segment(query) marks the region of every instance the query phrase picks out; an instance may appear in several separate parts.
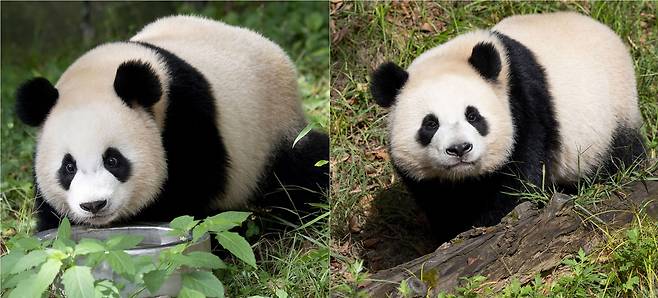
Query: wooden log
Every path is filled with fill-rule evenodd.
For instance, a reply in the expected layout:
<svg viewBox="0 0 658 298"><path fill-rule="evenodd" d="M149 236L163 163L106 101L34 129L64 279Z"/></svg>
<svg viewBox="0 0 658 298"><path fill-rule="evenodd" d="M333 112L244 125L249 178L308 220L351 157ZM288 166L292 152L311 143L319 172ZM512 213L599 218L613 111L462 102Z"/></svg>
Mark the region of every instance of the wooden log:
<svg viewBox="0 0 658 298"><path fill-rule="evenodd" d="M547 273L556 267L566 255L574 253L583 248L587 253L602 239L600 231L597 227L603 223L607 226L620 227L633 221L635 211L641 208L651 217L658 218L658 181L647 181L630 187L630 196L614 196L598 205L599 211L608 211L598 216L592 217L581 208L575 207L572 198L561 193L554 195L548 205L539 211L529 201L518 206L496 226L484 228L476 228L463 233L450 243L444 243L434 252L392 268L380 271L372 275L363 288L369 297L396 297L397 288L401 281L406 280L414 293L419 297L425 297L429 289L431 297L440 292L451 292L460 283L460 277L482 275L495 282L494 289L500 289L513 278L526 282L532 279L538 273Z"/></svg>

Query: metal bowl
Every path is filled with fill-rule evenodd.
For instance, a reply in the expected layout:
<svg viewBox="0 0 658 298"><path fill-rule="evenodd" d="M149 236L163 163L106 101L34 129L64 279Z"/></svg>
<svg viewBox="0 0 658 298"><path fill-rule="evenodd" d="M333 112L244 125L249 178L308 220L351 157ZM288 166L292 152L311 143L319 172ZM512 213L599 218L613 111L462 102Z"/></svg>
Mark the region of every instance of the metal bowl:
<svg viewBox="0 0 658 298"><path fill-rule="evenodd" d="M157 260L157 258L162 251L173 246L192 241L192 235L190 234L184 237L173 236L168 233L174 229L169 228L166 223L161 224L147 224L106 228L96 228L77 226L72 226L72 239L76 242L83 238L89 238L103 241L108 239L112 236L120 234L126 234L143 236L144 238L140 244L134 248L125 250L126 253L133 256L150 256ZM121 292L122 296L126 296L138 289L136 285L124 279L113 271L107 262L103 262L92 270L92 273L96 279L105 279L122 282L125 286ZM146 289L140 293L139 297L165 296L176 296L180 290L181 286L181 273L186 272L186 269L178 269L172 273L168 280L164 282L162 286L157 293L151 293ZM196 243L190 245L185 252L200 251L209 252L211 251L209 234L205 233ZM51 240L55 238L57 234L57 228L36 233L36 237L42 240ZM84 260L79 259L77 264L84 264Z"/></svg>

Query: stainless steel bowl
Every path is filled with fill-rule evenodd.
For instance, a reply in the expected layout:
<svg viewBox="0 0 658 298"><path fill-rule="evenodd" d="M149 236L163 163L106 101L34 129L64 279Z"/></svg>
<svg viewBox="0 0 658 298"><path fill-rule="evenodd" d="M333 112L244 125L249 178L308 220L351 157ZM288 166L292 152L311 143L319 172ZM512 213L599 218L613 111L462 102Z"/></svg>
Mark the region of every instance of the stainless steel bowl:
<svg viewBox="0 0 658 298"><path fill-rule="evenodd" d="M123 234L139 235L144 237L141 243L135 248L125 250L126 253L133 256L151 256L156 260L161 251L179 244L191 241L192 234L182 237L168 235L172 229L165 224L145 224L143 225L128 226L105 228L96 228L77 226L72 226L72 237L76 242L83 238L88 238L100 240L105 240L114 235ZM105 279L122 282L125 286L121 294L125 296L137 290L136 285L124 279L119 275L114 273L107 262L103 262L93 269L92 273L96 279ZM181 274L185 269L179 269L171 274L168 280L165 282L157 293L151 293L146 289L140 293L139 297L165 296L176 296L180 290L181 286ZM189 246L186 252L198 251L211 252L209 235L206 233L195 243ZM54 239L57 234L57 228L36 233L37 238L44 240ZM79 260L78 264L84 264L83 260Z"/></svg>

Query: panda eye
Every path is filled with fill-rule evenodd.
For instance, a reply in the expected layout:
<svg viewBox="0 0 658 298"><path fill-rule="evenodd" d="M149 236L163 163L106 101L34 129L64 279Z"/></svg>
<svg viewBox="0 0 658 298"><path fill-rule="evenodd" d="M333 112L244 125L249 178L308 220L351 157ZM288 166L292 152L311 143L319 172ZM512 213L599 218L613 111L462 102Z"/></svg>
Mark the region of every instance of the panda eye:
<svg viewBox="0 0 658 298"><path fill-rule="evenodd" d="M72 163L70 162L65 165L66 172L69 174L74 174L76 171L76 166Z"/></svg>
<svg viewBox="0 0 658 298"><path fill-rule="evenodd" d="M469 113L467 116L467 121L472 123L473 122L477 121L478 119L478 115L475 113Z"/></svg>
<svg viewBox="0 0 658 298"><path fill-rule="evenodd" d="M421 126L422 129L431 131L435 131L438 129L439 125L438 119L432 114L428 114L423 118Z"/></svg>
<svg viewBox="0 0 658 298"><path fill-rule="evenodd" d="M114 157L108 157L105 162L107 166L113 168L118 166L118 159Z"/></svg>
<svg viewBox="0 0 658 298"><path fill-rule="evenodd" d="M436 121L432 120L426 120L423 124L423 125L426 129L430 129L434 130L434 129L438 128L438 123Z"/></svg>
<svg viewBox="0 0 658 298"><path fill-rule="evenodd" d="M466 120L470 123L472 124L481 120L483 118L482 117L477 109L478 108L476 108L472 106L468 106L466 109L465 114Z"/></svg>

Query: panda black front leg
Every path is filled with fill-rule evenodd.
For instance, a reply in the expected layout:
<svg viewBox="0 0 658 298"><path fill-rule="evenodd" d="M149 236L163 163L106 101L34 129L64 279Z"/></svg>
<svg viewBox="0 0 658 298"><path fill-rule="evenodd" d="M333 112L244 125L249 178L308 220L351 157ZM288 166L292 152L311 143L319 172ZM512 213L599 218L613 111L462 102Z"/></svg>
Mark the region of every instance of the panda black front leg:
<svg viewBox="0 0 658 298"><path fill-rule="evenodd" d="M458 183L436 179L427 179L419 181L407 176L401 175L408 190L425 213L435 237L440 242L449 241L460 233L477 226L487 226L496 224L509 210L509 204L498 198L500 180L499 176L493 175L476 179L466 179Z"/></svg>
<svg viewBox="0 0 658 298"><path fill-rule="evenodd" d="M36 196L35 201L34 211L36 218L37 223L37 227L36 231L42 231L55 228L59 225L60 218L54 208L43 200L41 193L38 189L38 185L35 185L37 188L35 196Z"/></svg>
<svg viewBox="0 0 658 298"><path fill-rule="evenodd" d="M271 166L263 180L259 183L259 187L262 191L263 195L255 200L256 205L265 209L272 210L274 216L281 218L289 222L296 223L304 216L317 210L313 205L326 203L326 191L329 186L329 164L321 165L317 163L329 157L329 138L327 134L316 130L311 130L294 145L292 140L284 141L279 145L272 159Z"/></svg>

